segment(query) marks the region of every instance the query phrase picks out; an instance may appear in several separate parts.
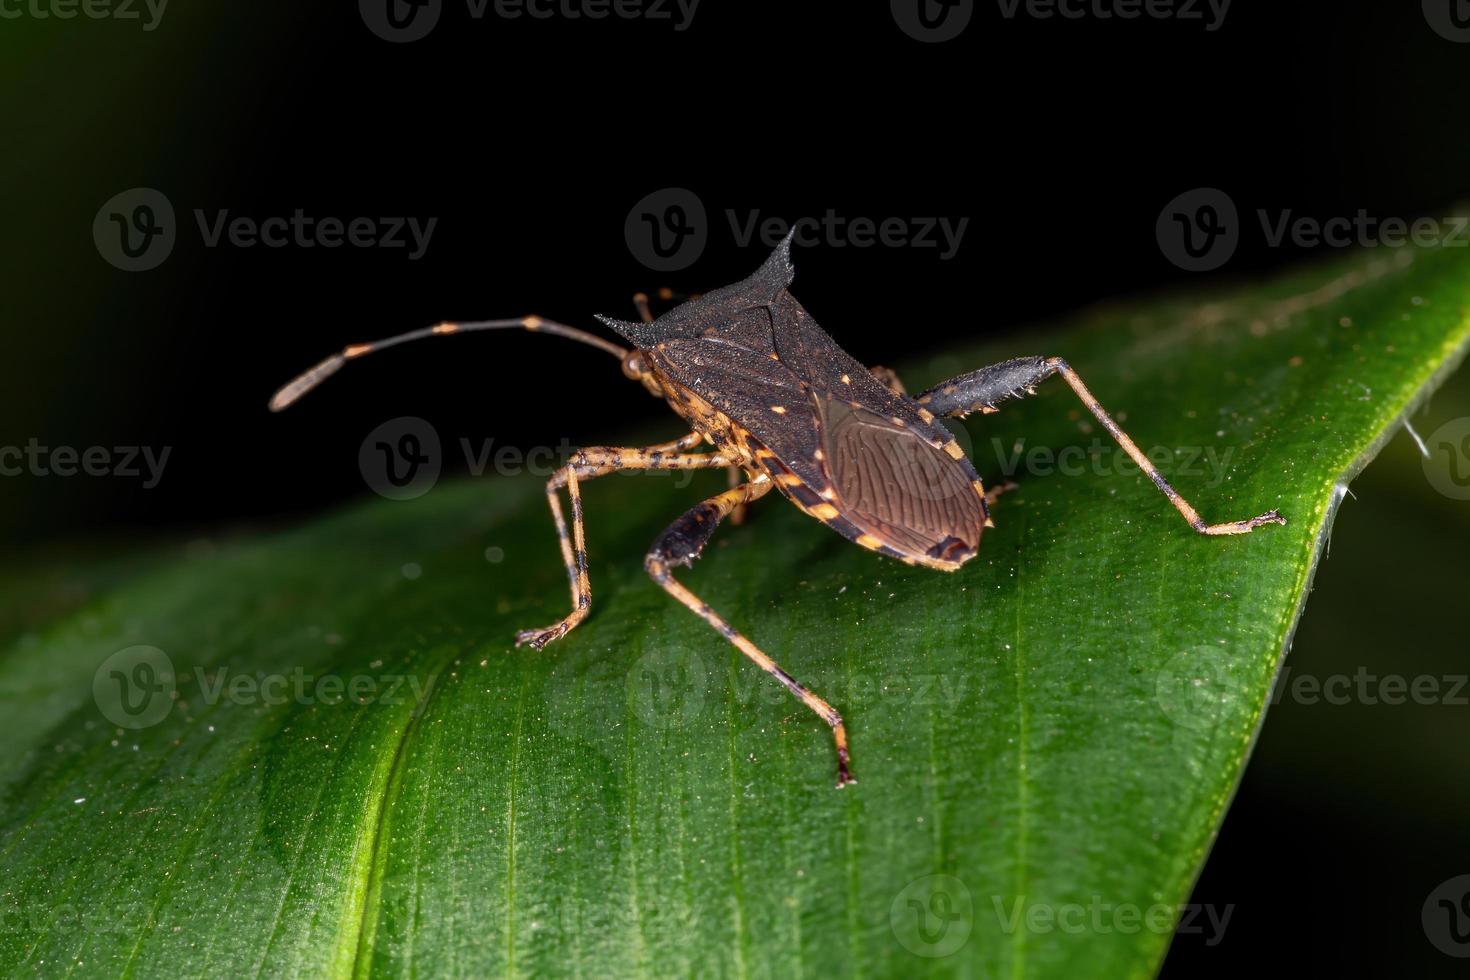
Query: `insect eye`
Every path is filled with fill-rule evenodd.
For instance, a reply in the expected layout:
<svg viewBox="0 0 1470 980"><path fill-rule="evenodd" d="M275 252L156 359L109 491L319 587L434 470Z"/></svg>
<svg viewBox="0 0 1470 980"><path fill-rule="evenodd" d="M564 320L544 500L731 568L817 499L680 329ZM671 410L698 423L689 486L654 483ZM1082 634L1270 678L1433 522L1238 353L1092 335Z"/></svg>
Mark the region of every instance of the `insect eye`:
<svg viewBox="0 0 1470 980"><path fill-rule="evenodd" d="M622 366L625 374L628 378L636 380L641 378L648 371L641 352L634 350L624 357Z"/></svg>

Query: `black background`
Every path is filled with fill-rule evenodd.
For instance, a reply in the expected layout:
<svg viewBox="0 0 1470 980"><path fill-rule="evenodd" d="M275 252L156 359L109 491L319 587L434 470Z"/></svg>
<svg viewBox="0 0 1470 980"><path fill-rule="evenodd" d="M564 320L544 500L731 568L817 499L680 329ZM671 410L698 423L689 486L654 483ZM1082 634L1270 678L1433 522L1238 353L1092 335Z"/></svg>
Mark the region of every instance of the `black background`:
<svg viewBox="0 0 1470 980"><path fill-rule="evenodd" d="M995 3L978 3L968 29L948 43L920 44L898 28L886 4L703 2L686 31L667 21L473 18L452 1L428 38L391 45L367 30L354 4L231 4L207 11L170 9L155 33L109 24L36 24L3 71L14 109L0 239L11 385L0 397L6 443L172 446L167 479L150 491L103 480L9 480L0 489L7 538L34 545L95 532L134 536L290 522L366 493L356 464L359 442L375 425L403 414L428 418L442 433L512 445L601 444L664 413L600 353L544 337L508 333L427 342L357 363L286 415L264 409L273 388L335 348L443 319L538 314L585 326L595 311L631 318L634 290L708 288L741 278L763 260L765 246L736 242L725 215L969 218L959 253L945 261L932 249L819 245L797 250L797 296L859 360L893 364L965 338L1014 338L1015 354L1048 353L1027 347L1026 327L1102 300L1205 281L1168 263L1155 238L1155 218L1174 195L1204 185L1227 191L1243 216L1241 247L1209 284L1249 278L1304 259L1301 249L1269 247L1254 219L1256 208L1313 217L1440 215L1467 190L1470 48L1436 36L1416 3L1234 3L1217 31L1198 20L1003 17ZM1241 967L1282 939L1300 946L1292 965L1352 969L1342 935L1319 935L1300 881L1335 893L1377 895L1373 858L1360 875L1326 875L1330 855L1293 873L1251 864L1284 813L1303 826L1333 815L1249 780L1201 886L1204 900L1284 912L1235 927L1224 950L1181 938L1167 966L1174 976ZM193 209L243 216L437 217L426 256L411 262L403 249L203 247ZM163 266L126 274L101 261L89 230L100 203L135 185L162 189L179 213L179 241ZM709 246L690 268L666 274L643 267L623 239L628 213L643 196L671 186L692 189L709 213ZM1355 846L1316 826L1323 855ZM1289 878L1295 905L1279 900Z"/></svg>
<svg viewBox="0 0 1470 980"><path fill-rule="evenodd" d="M899 30L885 5L705 3L681 33L669 21L472 18L451 2L428 38L389 45L340 5L170 10L155 33L88 23L18 70L19 133L6 234L19 383L2 402L14 431L62 445L170 445L169 478L150 492L100 480L44 481L41 493L5 486L15 536L44 539L58 528L217 525L221 520L310 513L362 490L355 449L374 424L402 415L423 416L447 433L517 445L596 444L662 412L598 353L540 337L500 335L426 343L355 365L286 416L262 410L273 387L339 346L446 319L536 313L583 325L595 311L631 317L634 290L707 288L743 277L763 258L764 245L738 246L724 215L969 218L958 254L942 261L935 248L799 248L797 292L810 311L860 360L893 364L965 337L1000 336L1100 300L1197 280L1168 263L1155 240L1154 219L1173 196L1200 185L1224 189L1242 212L1241 247L1211 281L1251 276L1301 257L1264 241L1254 210L1306 216L1436 214L1463 193L1470 140L1457 112L1470 88L1466 48L1440 39L1409 4L1235 4L1214 32L1203 21L1004 18L986 3L956 40L922 45ZM410 262L405 249L204 247L192 211L262 219L300 209L311 217L437 217L426 256ZM148 273L123 273L100 261L88 231L99 203L134 185L162 189L179 215L178 243L164 265ZM622 232L630 209L648 193L676 185L697 193L710 215L709 245L694 266L676 273L650 272L631 255Z"/></svg>

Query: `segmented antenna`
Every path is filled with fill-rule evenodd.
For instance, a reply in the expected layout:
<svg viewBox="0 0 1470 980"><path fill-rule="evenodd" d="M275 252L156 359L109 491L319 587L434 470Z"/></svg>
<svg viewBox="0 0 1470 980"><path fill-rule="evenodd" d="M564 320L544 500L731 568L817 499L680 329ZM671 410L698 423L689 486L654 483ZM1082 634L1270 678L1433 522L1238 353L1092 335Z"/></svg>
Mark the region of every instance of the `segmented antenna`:
<svg viewBox="0 0 1470 980"><path fill-rule="evenodd" d="M279 412L292 404L340 369L349 361L379 350L422 338L486 330L519 329L565 337L600 349L620 359L626 357L629 351L616 344L583 330L536 316L518 318L451 323L446 322L408 332L374 342L349 345L340 352L325 359L283 386L270 398L270 411Z"/></svg>

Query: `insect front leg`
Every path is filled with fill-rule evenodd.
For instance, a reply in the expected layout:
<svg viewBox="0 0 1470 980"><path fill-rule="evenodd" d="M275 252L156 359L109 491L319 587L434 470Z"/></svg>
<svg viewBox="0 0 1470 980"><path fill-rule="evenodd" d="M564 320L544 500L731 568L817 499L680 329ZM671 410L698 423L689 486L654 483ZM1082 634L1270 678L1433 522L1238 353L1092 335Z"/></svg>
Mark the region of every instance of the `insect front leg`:
<svg viewBox="0 0 1470 980"><path fill-rule="evenodd" d="M672 577L669 567L677 565L690 566L701 553L719 522L736 508L766 494L772 485L768 476L763 476L702 502L668 527L657 539L645 558L645 567L650 577L667 592L716 630L759 667L774 677L832 728L838 760L838 789L855 781L850 774L850 755L844 723L839 713L828 703L801 685L747 638L737 631L700 599Z"/></svg>
<svg viewBox="0 0 1470 980"><path fill-rule="evenodd" d="M591 595L586 563L585 534L579 481L623 470L692 469L727 466L731 459L721 454L693 454L686 452L699 444L702 438L698 433L691 433L676 440L644 448L597 447L579 450L567 464L553 474L546 486L547 500L556 525L561 552L570 583L572 611L559 622L548 627L518 631L516 638L516 647L528 643L537 650L568 632L585 619L590 609ZM572 507L572 525L570 535L560 501L560 489L567 488Z"/></svg>
<svg viewBox="0 0 1470 980"><path fill-rule="evenodd" d="M1023 357L995 364L944 382L918 395L916 401L935 415L963 417L974 412L988 413L997 411L997 402L1033 394L1036 385L1054 374L1062 376L1086 407L1172 504L1196 532L1207 535L1229 535L1247 533L1264 524L1286 524L1285 520L1275 509L1246 520L1207 524L1193 507L1181 497L1146 456L1100 404L1069 364L1060 357Z"/></svg>

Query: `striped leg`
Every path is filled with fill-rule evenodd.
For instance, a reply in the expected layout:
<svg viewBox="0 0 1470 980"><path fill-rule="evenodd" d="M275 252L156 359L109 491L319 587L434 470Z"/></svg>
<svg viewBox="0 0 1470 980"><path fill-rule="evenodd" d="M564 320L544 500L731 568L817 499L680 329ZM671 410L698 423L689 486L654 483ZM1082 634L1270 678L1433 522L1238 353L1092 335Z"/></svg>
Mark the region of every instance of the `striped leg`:
<svg viewBox="0 0 1470 980"><path fill-rule="evenodd" d="M1207 524L1193 507L1179 495L1147 457L1100 404L1069 364L1061 357L1026 357L995 364L947 381L917 396L915 401L936 415L963 417L974 412L997 412L996 403L1005 399L1033 394L1035 385L1054 374L1060 374L1087 408L1178 511L1196 532L1206 535L1231 535L1247 533L1264 524L1286 524L1285 520L1275 509L1246 520Z"/></svg>
<svg viewBox="0 0 1470 980"><path fill-rule="evenodd" d="M566 465L555 472L546 485L547 498L556 526L561 552L570 582L572 611L559 622L548 627L518 631L516 638L516 647L528 643L537 650L565 634L585 619L590 609L590 584L587 573L584 525L579 481L622 470L693 469L727 466L731 460L723 454L693 454L686 452L703 441L699 433L691 433L679 439L646 448L589 448L578 451ZM572 528L570 536L559 497L561 487L566 487L572 506Z"/></svg>
<svg viewBox="0 0 1470 980"><path fill-rule="evenodd" d="M734 506L729 515L728 519L732 525L738 526L744 524L747 514L747 503L743 501ZM745 478L745 472L738 466L732 466L727 469L727 483L731 490L741 486Z"/></svg>
<svg viewBox="0 0 1470 980"><path fill-rule="evenodd" d="M645 569L657 584L716 630L759 667L774 677L832 728L838 757L838 789L854 781L849 770L850 756L844 724L840 714L824 700L802 686L748 639L737 631L700 599L672 577L669 566L680 565L690 566L699 556L719 522L737 507L763 496L772 486L768 476L762 476L702 502L671 525L659 536L645 558Z"/></svg>

